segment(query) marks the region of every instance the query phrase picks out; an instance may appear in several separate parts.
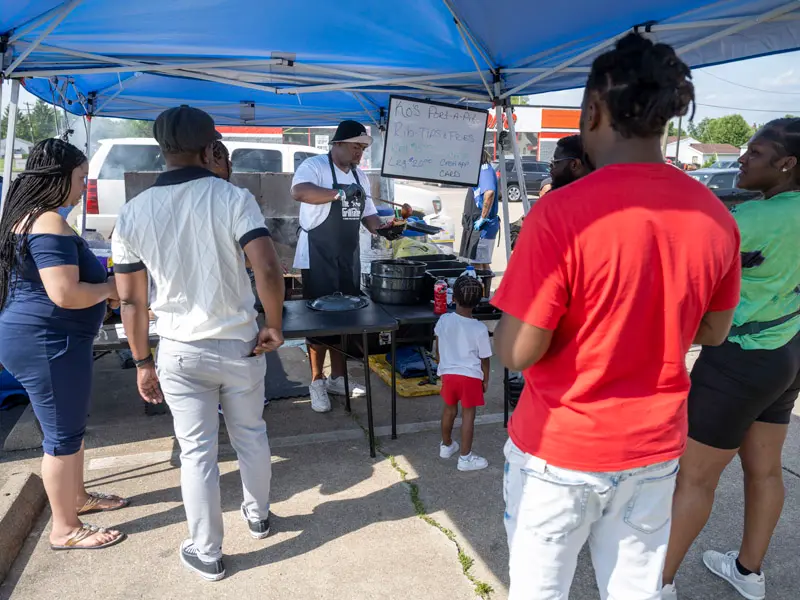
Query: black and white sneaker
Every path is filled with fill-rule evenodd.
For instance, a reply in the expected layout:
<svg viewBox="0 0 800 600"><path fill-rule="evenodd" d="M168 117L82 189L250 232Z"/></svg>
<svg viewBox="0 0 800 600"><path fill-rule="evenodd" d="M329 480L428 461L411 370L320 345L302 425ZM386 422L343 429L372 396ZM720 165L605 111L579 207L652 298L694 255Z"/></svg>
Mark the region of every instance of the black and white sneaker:
<svg viewBox="0 0 800 600"><path fill-rule="evenodd" d="M255 539L263 539L269 536L270 530L269 518L262 520L251 520L248 515L245 505L241 504L241 515L244 521L247 522L251 536Z"/></svg>
<svg viewBox="0 0 800 600"><path fill-rule="evenodd" d="M207 581L219 581L224 578L226 574L224 564L221 559L208 563L204 561L199 557L197 548L193 544L192 540L188 539L182 543L179 554L181 561L186 568L194 572Z"/></svg>

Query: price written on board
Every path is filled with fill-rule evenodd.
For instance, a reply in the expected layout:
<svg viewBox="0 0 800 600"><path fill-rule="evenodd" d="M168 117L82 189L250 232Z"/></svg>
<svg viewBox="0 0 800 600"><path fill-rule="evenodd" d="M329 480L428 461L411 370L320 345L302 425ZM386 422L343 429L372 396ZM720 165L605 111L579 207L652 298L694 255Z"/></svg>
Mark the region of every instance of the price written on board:
<svg viewBox="0 0 800 600"><path fill-rule="evenodd" d="M383 168L382 173L387 176L472 185L477 183L488 113L458 106L397 97L391 97Z"/></svg>

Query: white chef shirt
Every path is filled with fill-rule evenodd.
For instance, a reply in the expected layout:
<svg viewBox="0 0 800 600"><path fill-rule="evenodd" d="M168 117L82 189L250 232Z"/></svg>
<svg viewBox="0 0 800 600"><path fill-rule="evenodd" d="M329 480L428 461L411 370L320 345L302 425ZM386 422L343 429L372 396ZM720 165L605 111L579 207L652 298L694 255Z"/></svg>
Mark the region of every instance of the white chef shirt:
<svg viewBox="0 0 800 600"><path fill-rule="evenodd" d="M254 295L245 267L243 247L256 238L269 235L260 208L251 193L214 176L211 172L197 166L162 173L154 186L143 192L122 207L112 237L112 250L115 272L130 273L146 268L152 280L150 307L156 317L156 331L159 337L181 342L191 342L209 339L252 341L258 333Z"/></svg>
<svg viewBox="0 0 800 600"><path fill-rule="evenodd" d="M297 269L310 269L309 258L308 236L306 232L322 224L328 217L331 203L316 205L301 203L300 207L299 224L302 229L299 236L293 266ZM319 154L306 159L296 170L292 182L292 186L302 183L311 183L322 188L333 189L333 183L328 154ZM366 192L365 206L362 218L378 214L372 198L370 183L367 175L358 167L357 173L360 184ZM352 170L348 173L344 173L334 164L337 182L342 185L357 183Z"/></svg>
<svg viewBox="0 0 800 600"><path fill-rule="evenodd" d="M460 375L483 380L483 372L481 366L481 360L493 356L487 326L476 319L463 317L455 313L448 313L441 316L434 330L438 340L438 352L439 356L438 375Z"/></svg>

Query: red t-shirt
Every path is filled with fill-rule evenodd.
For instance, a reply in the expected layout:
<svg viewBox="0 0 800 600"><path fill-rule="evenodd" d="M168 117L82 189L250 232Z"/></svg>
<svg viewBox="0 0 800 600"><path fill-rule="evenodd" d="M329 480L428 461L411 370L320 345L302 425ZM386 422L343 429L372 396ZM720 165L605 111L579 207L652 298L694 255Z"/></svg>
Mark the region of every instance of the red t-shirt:
<svg viewBox="0 0 800 600"><path fill-rule="evenodd" d="M525 372L526 387L509 425L510 437L520 449L564 469L605 472L626 470L680 457L685 447L687 431L686 401L690 383L684 360L705 312L731 310L738 304L741 272L738 228L728 210L706 187L666 163L610 165L539 200L525 219L518 242L493 302L501 310L533 326L555 331L547 355Z"/></svg>

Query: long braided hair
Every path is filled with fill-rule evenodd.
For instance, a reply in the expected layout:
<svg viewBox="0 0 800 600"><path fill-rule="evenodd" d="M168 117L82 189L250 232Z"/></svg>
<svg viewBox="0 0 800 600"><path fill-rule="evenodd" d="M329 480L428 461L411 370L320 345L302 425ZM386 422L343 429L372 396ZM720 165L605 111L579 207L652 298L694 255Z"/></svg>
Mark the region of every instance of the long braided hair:
<svg viewBox="0 0 800 600"><path fill-rule="evenodd" d="M27 237L37 219L46 212L56 210L64 204L71 192L71 182L73 171L87 161L86 157L77 147L58 139L47 139L36 144L32 149L26 164L26 169L11 183L0 221L0 311L5 307L14 270L21 263L28 251ZM15 233L22 223L22 228L20 234ZM22 243L17 243L21 237Z"/></svg>

